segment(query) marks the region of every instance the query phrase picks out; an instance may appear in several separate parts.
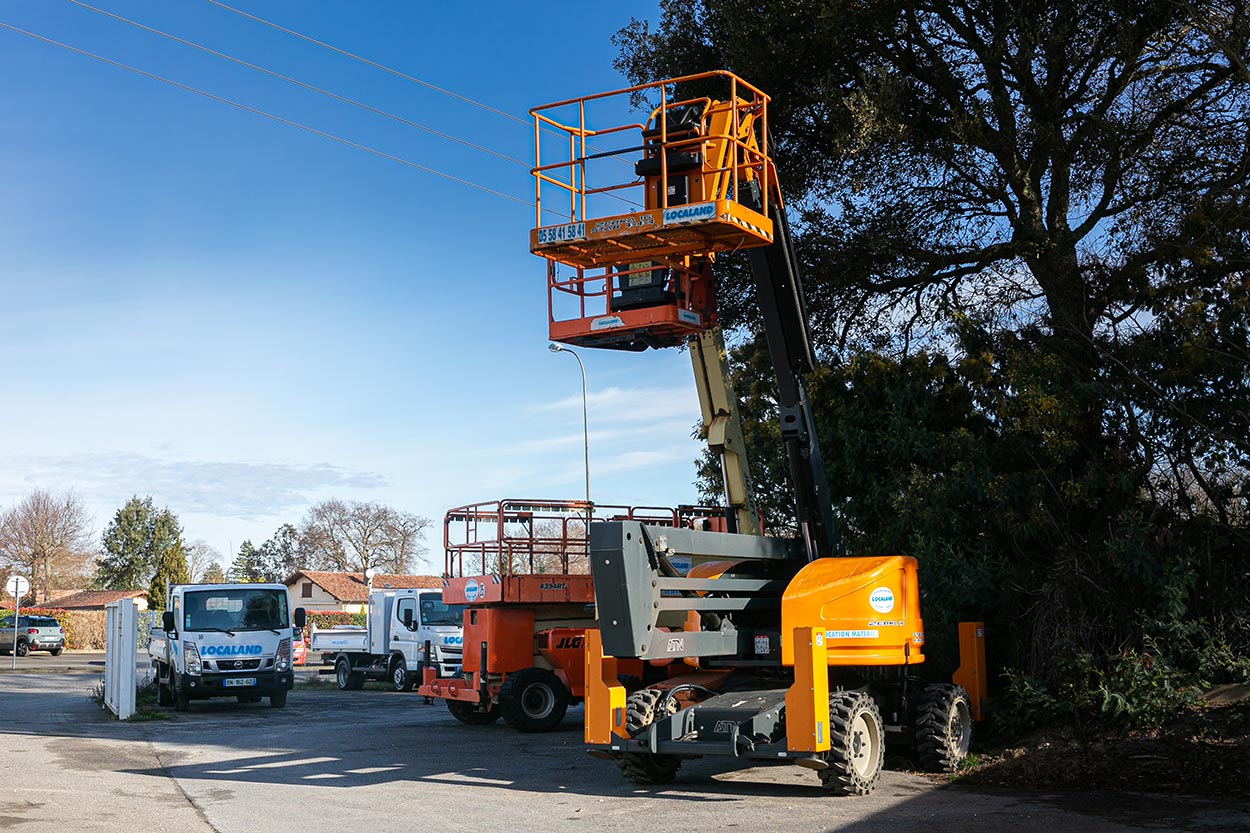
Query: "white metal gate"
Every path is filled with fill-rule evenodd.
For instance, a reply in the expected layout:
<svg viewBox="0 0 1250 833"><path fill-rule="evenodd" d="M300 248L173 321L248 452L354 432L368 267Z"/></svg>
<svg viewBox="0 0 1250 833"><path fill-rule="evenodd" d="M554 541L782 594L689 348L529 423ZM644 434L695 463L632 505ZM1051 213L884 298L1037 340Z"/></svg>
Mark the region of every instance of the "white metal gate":
<svg viewBox="0 0 1250 833"><path fill-rule="evenodd" d="M106 604L105 704L121 720L129 719L135 712L137 643L137 609L133 600L128 599Z"/></svg>

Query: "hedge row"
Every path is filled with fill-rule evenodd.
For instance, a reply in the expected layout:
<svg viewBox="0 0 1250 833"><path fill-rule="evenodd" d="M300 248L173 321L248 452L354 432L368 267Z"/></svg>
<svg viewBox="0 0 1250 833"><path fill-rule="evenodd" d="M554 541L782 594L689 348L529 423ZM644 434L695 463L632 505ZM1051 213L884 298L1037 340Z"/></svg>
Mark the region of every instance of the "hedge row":
<svg viewBox="0 0 1250 833"><path fill-rule="evenodd" d="M43 616L53 617L66 632L66 648L84 650L103 650L106 628L105 611L68 611L61 609L32 607L22 607L22 615ZM14 612L12 607L0 607L0 617L9 616Z"/></svg>

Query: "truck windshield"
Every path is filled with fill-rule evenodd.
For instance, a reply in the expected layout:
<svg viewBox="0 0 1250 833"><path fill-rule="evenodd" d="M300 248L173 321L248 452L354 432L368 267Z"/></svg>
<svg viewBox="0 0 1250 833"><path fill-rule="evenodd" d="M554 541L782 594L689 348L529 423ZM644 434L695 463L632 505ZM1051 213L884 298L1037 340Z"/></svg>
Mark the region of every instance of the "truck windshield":
<svg viewBox="0 0 1250 833"><path fill-rule="evenodd" d="M420 598L421 616L421 621L424 625L431 626L440 625L462 627L464 605L445 605L438 597L424 596Z"/></svg>
<svg viewBox="0 0 1250 833"><path fill-rule="evenodd" d="M274 589L257 589L241 587L234 588L187 592L185 598L183 629L188 631L211 630L233 631L290 628L291 624L285 591Z"/></svg>

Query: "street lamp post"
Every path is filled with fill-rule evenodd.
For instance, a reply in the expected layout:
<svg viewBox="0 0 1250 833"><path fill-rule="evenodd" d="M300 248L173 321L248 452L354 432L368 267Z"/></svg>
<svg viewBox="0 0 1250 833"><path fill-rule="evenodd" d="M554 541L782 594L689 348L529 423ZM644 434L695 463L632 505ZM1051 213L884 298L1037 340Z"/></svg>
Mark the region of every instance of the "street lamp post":
<svg viewBox="0 0 1250 833"><path fill-rule="evenodd" d="M586 519L587 552L589 556L589 526L591 518L590 477L589 454L587 392L587 381L583 362L577 352L557 343L550 343L548 349L554 353L566 353L573 356L578 363L582 381L583 417L584 452Z"/></svg>

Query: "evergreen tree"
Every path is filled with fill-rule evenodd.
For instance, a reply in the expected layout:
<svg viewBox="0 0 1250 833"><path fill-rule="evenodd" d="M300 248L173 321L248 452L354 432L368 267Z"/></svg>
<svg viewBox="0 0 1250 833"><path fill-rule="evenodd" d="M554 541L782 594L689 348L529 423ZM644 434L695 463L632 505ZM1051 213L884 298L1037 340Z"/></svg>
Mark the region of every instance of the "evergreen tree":
<svg viewBox="0 0 1250 833"><path fill-rule="evenodd" d="M226 581L226 576L220 564L214 561L206 568L201 579L203 583L222 583Z"/></svg>
<svg viewBox="0 0 1250 833"><path fill-rule="evenodd" d="M170 586L189 583L190 577L185 553L181 539L177 540L162 553L158 561L155 573L148 591L149 607L154 610L164 610L167 591Z"/></svg>
<svg viewBox="0 0 1250 833"><path fill-rule="evenodd" d="M181 548L181 530L176 516L167 509L156 510L152 497L148 496L141 500L136 496L130 499L115 515L106 530L103 539L103 552L93 583L97 588L124 590L141 588L149 585L162 555L176 544Z"/></svg>
<svg viewBox="0 0 1250 833"><path fill-rule="evenodd" d="M257 582L266 580L259 553L250 540L245 540L240 547L238 553L229 570L229 577L232 582Z"/></svg>
<svg viewBox="0 0 1250 833"><path fill-rule="evenodd" d="M265 581L280 581L287 576L307 566L300 550L298 533L295 527L290 524L284 524L273 536L256 550L257 570Z"/></svg>

